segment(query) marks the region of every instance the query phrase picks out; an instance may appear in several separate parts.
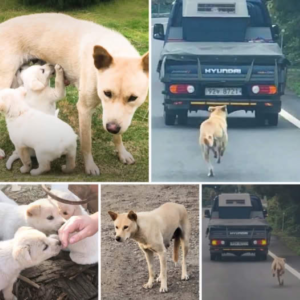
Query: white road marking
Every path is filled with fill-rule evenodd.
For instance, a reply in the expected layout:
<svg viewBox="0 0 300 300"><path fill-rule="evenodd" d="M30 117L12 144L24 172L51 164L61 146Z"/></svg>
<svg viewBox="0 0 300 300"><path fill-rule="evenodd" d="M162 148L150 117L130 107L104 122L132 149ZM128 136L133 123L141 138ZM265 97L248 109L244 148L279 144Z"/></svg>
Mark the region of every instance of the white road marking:
<svg viewBox="0 0 300 300"><path fill-rule="evenodd" d="M281 116L294 125L299 128L300 128L300 120L299 120L292 115L286 111L282 109L280 113Z"/></svg>
<svg viewBox="0 0 300 300"><path fill-rule="evenodd" d="M293 268L287 264L286 263L285 267L288 271L300 280L300 273ZM277 257L275 254L270 251L269 252L268 254L274 259L276 257Z"/></svg>

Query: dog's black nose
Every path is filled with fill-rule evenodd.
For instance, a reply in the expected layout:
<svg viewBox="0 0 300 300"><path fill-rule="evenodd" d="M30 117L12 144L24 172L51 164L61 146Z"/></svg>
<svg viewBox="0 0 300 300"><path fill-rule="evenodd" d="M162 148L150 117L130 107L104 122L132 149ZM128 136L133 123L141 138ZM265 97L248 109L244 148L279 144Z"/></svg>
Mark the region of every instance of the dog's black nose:
<svg viewBox="0 0 300 300"><path fill-rule="evenodd" d="M120 242L121 240L121 239L118 235L116 238L116 241Z"/></svg>
<svg viewBox="0 0 300 300"><path fill-rule="evenodd" d="M57 245L60 246L62 245L61 241L58 241Z"/></svg>
<svg viewBox="0 0 300 300"><path fill-rule="evenodd" d="M120 131L121 127L117 124L113 122L110 122L106 124L106 127L107 131L113 134L117 134Z"/></svg>

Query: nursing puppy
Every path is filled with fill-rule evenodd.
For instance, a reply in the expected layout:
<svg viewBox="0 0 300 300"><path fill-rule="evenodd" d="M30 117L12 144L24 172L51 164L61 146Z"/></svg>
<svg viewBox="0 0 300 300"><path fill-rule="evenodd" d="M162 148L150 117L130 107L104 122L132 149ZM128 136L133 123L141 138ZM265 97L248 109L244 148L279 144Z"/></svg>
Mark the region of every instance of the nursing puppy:
<svg viewBox="0 0 300 300"><path fill-rule="evenodd" d="M1 222L0 231L0 240L5 240L12 239L15 233L20 227L25 226L29 226L34 228L47 234L57 233L60 227L65 223L65 219L59 214L59 211L56 206L47 199L40 199L33 202L28 205L23 205L19 206L8 203L0 203L0 218Z"/></svg>
<svg viewBox="0 0 300 300"><path fill-rule="evenodd" d="M10 138L14 145L19 155L23 165L20 169L21 173L26 173L30 172L31 175L39 175L51 170L50 162L66 154L66 165L62 166L62 171L66 173L70 172L75 168L75 164L77 140L77 136L69 125L54 116L49 115L36 110L29 107L24 100L26 95L25 89L21 87L17 89L5 89L0 92L0 111L5 112L7 126ZM29 149L34 149L39 165L38 169L32 169L31 159Z"/></svg>
<svg viewBox="0 0 300 300"><path fill-rule="evenodd" d="M272 266L271 268L273 277L277 276L278 282L280 286L284 285L284 281L283 277L285 273L285 258L283 258L275 257L273 261Z"/></svg>
<svg viewBox="0 0 300 300"><path fill-rule="evenodd" d="M46 235L39 231L29 227L21 227L16 233L13 239L0 242L0 291L2 291L5 300L18 300L13 294L13 286L22 270L35 266L52 257L58 255L61 249L61 243L59 240L57 235L47 237Z"/></svg>
<svg viewBox="0 0 300 300"><path fill-rule="evenodd" d="M185 206L174 203L167 203L152 211L136 213L132 211L120 214L110 211L108 212L114 222L116 237L116 241L121 242L125 241L130 238L135 240L145 255L148 267L149 275L149 279L144 288L152 288L154 280L154 273L152 265L154 253L159 256L160 264L160 274L156 281L161 283L160 292L167 292L167 262L166 255L167 249L170 245L172 239L174 239L174 244L173 261L177 264L179 256L179 250L180 244L182 249L182 271L181 280L189 280L186 268L186 258L189 246L190 228L190 224Z"/></svg>
<svg viewBox="0 0 300 300"><path fill-rule="evenodd" d="M209 118L201 124L200 129L199 143L205 160L208 165L209 172L208 176L213 178L214 174L213 167L210 161L210 151L212 151L215 156L213 157L217 159L217 163L221 163L221 158L224 154L228 140L227 127L227 120L226 122L227 115L227 111L226 106L218 106L214 107L209 107L208 111L211 113Z"/></svg>
<svg viewBox="0 0 300 300"><path fill-rule="evenodd" d="M70 244L65 250L70 251L70 256L71 260L78 264L93 264L98 262L98 253L99 235L97 232L95 235L86 238L74 244ZM80 205L70 205L62 203L53 199L49 196L50 201L57 206L62 217L67 220L73 217L85 215L89 215L84 208ZM52 193L61 198L65 200L77 201L81 200L77 196L72 193L58 190L51 190Z"/></svg>
<svg viewBox="0 0 300 300"><path fill-rule="evenodd" d="M64 82L64 75L63 70L58 64L54 67L48 63L43 65L39 65L27 66L21 69L16 76L18 83L24 86L27 92L25 99L26 103L32 108L36 109L47 114L57 116L58 112L56 110L56 102L60 100L65 97L66 93ZM14 161L20 158L18 152L15 150L8 160L6 164L7 169L11 169ZM55 84L55 88L50 88L50 78L56 72ZM29 151L31 157L35 156L34 150L30 149Z"/></svg>
<svg viewBox="0 0 300 300"><path fill-rule="evenodd" d="M113 141L118 152L119 158L123 163L130 164L134 163L133 157L124 147L121 136L129 127L134 114L137 108L144 103L148 92L148 72L149 58L148 53L141 57L137 51L124 36L112 30L88 21L79 20L63 14L51 13L53 14L39 14L17 17L2 23L0 27L0 74L4 74L0 78L0 89L10 88L14 76L21 65L30 59L37 58L52 64L59 64L64 69L66 78L69 82L77 87L79 91L79 100L77 104L79 116L81 146L85 163L86 174L99 175L99 170L93 159L91 149L91 121L93 109L101 102L103 110L103 126L106 131L114 135Z"/></svg>

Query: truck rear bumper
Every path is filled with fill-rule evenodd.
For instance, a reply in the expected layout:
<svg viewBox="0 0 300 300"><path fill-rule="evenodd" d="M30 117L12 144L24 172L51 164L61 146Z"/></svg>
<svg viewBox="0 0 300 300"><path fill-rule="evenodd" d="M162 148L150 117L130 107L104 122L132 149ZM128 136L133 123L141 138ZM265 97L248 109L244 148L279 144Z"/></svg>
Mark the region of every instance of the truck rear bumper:
<svg viewBox="0 0 300 300"><path fill-rule="evenodd" d="M281 110L281 102L280 98L274 99L258 99L254 100L244 99L238 99L234 100L230 99L219 99L215 100L205 99L186 99L185 98L168 99L164 104L165 108L169 110L186 110L190 111L207 110L209 106L227 105L227 109L229 113L240 110L251 111L258 111L264 113L279 113Z"/></svg>
<svg viewBox="0 0 300 300"><path fill-rule="evenodd" d="M210 247L210 253L215 254L220 254L231 253L235 254L256 253L260 253L267 254L268 252L268 247L234 247L226 246L224 247Z"/></svg>

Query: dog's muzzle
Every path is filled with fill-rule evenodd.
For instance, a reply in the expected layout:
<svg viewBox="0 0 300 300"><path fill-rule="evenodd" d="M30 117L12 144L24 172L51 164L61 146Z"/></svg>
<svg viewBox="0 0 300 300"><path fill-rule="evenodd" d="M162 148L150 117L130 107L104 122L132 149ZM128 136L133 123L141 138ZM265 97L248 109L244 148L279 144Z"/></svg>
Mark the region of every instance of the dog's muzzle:
<svg viewBox="0 0 300 300"><path fill-rule="evenodd" d="M121 242L121 237L117 236L116 239L116 241Z"/></svg>
<svg viewBox="0 0 300 300"><path fill-rule="evenodd" d="M113 134L115 134L119 133L119 132L121 128L119 125L113 122L110 122L106 124L106 127L107 131Z"/></svg>

